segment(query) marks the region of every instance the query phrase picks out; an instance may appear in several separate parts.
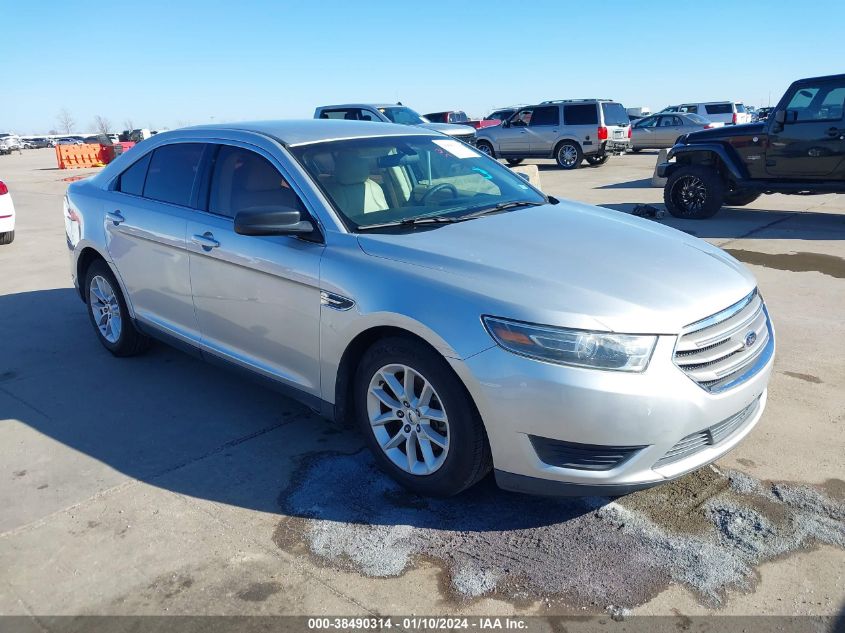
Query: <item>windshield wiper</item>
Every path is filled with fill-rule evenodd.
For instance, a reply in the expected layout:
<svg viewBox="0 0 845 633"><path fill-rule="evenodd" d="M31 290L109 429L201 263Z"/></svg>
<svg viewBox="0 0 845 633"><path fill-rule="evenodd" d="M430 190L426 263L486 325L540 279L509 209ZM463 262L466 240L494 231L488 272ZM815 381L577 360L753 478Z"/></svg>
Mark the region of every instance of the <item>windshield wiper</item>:
<svg viewBox="0 0 845 633"><path fill-rule="evenodd" d="M485 207L464 215L458 217L457 220L464 220L477 218L485 215L502 211L513 208L516 208L526 206L542 206L548 203L546 202L522 201L510 201L496 204L489 207Z"/></svg>
<svg viewBox="0 0 845 633"><path fill-rule="evenodd" d="M415 217L396 221L360 226L356 230L363 231L382 228L402 226L410 226L424 224L430 224L451 223L459 221L464 217L457 217L441 215L431 215Z"/></svg>

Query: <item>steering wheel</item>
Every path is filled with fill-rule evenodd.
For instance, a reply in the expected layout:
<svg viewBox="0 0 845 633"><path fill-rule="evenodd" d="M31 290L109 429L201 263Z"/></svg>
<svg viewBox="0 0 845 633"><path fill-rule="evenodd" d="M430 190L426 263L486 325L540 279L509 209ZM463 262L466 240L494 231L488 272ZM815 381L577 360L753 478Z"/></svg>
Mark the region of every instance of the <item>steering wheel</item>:
<svg viewBox="0 0 845 633"><path fill-rule="evenodd" d="M451 192L453 197L456 198L459 196L458 192L455 186L450 183L440 183L435 185L426 191L422 196L420 200L421 203L425 203L428 198L436 192L448 189Z"/></svg>

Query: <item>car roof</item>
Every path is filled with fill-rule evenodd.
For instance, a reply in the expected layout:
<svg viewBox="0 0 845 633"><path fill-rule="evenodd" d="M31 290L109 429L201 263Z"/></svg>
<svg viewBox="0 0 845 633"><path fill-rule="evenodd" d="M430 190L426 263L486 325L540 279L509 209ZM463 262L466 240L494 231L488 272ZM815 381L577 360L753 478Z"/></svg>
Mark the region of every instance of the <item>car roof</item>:
<svg viewBox="0 0 845 633"><path fill-rule="evenodd" d="M326 105L317 107L321 110L345 108L359 108L363 107L378 108L403 107L408 107L401 104L391 103L345 103L347 104Z"/></svg>
<svg viewBox="0 0 845 633"><path fill-rule="evenodd" d="M439 135L439 133L430 129L384 122L378 122L326 119L306 119L302 120L276 120L204 125L184 129L199 131L240 131L253 132L274 138L287 145L297 145L323 141L367 137L420 135L424 136ZM156 138L166 138L179 134L180 130L159 133Z"/></svg>

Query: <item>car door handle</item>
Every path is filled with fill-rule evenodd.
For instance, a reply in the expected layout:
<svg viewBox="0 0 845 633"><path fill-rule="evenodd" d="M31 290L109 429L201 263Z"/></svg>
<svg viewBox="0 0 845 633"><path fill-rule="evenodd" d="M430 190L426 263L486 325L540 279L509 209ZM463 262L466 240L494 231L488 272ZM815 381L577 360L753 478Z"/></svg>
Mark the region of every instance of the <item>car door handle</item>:
<svg viewBox="0 0 845 633"><path fill-rule="evenodd" d="M106 218L110 221L116 226L120 224L126 220L119 210L114 211L106 213Z"/></svg>
<svg viewBox="0 0 845 633"><path fill-rule="evenodd" d="M207 232L202 235L192 235L192 242L202 247L204 250L209 251L220 246L219 242L215 240L213 236L210 232Z"/></svg>

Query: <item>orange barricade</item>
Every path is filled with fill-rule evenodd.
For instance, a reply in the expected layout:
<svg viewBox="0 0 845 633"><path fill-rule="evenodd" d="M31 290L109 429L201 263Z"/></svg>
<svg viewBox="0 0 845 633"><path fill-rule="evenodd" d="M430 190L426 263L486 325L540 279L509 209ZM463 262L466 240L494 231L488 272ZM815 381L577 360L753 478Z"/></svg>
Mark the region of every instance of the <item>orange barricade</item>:
<svg viewBox="0 0 845 633"><path fill-rule="evenodd" d="M58 145L55 147L59 169L100 167L104 164L101 160L99 144L83 144L81 145Z"/></svg>

